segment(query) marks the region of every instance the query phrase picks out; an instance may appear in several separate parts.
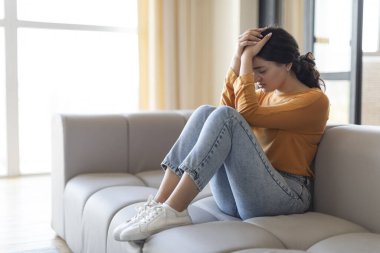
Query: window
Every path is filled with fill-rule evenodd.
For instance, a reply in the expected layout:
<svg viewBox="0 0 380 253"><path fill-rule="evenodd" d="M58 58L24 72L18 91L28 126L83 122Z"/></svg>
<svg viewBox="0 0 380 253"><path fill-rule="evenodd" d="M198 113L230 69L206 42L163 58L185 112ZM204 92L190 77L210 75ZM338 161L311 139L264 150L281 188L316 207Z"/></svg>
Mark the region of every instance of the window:
<svg viewBox="0 0 380 253"><path fill-rule="evenodd" d="M4 45L4 30L1 26L0 29L0 176L5 175L6 173L6 127L5 123L6 113L6 105L5 88L6 90L5 83L5 69L4 62L5 58ZM0 16L2 12L2 9L0 9ZM1 0L0 3L1 5Z"/></svg>
<svg viewBox="0 0 380 253"><path fill-rule="evenodd" d="M4 17L4 0L0 0L0 19L3 19Z"/></svg>
<svg viewBox="0 0 380 253"><path fill-rule="evenodd" d="M138 88L137 1L133 0L68 0L64 1L52 0L5 0L13 2L11 8L17 9L16 25L17 32L13 39L17 49L17 84L18 92L17 96L4 92L8 99L17 100L18 108L17 112L18 116L17 128L18 137L10 140L18 140L19 151L14 156L18 161L21 174L49 172L51 165L51 123L52 115L56 113L88 114L123 113L138 110Z"/></svg>
<svg viewBox="0 0 380 253"><path fill-rule="evenodd" d="M363 65L362 84L362 123L369 125L380 125L380 82L378 73L380 72L380 51L379 44L380 28L379 24L380 20L380 1L376 0L364 0L363 4L363 54L362 61Z"/></svg>
<svg viewBox="0 0 380 253"><path fill-rule="evenodd" d="M365 0L363 3L363 40L362 44L363 52L368 53L379 53L379 39L380 25L379 27L380 17L379 13L380 9L380 4L379 0Z"/></svg>
<svg viewBox="0 0 380 253"><path fill-rule="evenodd" d="M350 85L351 57L351 47L350 43L352 34L352 1L340 0L331 1L325 0L315 0L315 20L314 24L315 34L314 52L316 60L316 64L326 84L326 93L330 100L330 113L329 124L336 124L349 123L350 119ZM339 18L337 18L337 11L339 11Z"/></svg>
<svg viewBox="0 0 380 253"><path fill-rule="evenodd" d="M31 21L55 23L78 24L117 27L125 27L133 29L137 27L137 0L63 0L18 0L17 11L18 15L18 19Z"/></svg>

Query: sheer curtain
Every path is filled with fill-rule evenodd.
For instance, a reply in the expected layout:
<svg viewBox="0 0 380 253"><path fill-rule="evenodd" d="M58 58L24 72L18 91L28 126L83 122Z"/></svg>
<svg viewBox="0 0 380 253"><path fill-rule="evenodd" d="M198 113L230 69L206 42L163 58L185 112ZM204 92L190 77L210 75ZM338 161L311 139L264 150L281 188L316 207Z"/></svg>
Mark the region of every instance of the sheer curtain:
<svg viewBox="0 0 380 253"><path fill-rule="evenodd" d="M140 86L140 109L192 109L202 104L215 102L215 95L213 83L213 60L213 40L214 36L213 25L215 21L213 7L217 1L192 0L139 0L138 5L139 38Z"/></svg>

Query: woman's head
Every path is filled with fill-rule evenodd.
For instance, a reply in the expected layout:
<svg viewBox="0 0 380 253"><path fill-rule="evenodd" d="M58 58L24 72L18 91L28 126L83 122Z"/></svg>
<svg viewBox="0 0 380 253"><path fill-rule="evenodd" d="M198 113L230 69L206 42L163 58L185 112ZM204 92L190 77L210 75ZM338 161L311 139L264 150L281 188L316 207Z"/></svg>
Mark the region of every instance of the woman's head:
<svg viewBox="0 0 380 253"><path fill-rule="evenodd" d="M286 68L294 72L297 79L309 87L314 88L321 88L321 85L324 86L324 82L320 79L320 75L315 66L314 58L312 54L308 53L305 55L300 55L298 45L294 38L288 32L281 28L273 27L269 27L261 33L264 37L267 34L272 33L272 36L256 56L261 58L266 61L270 61L275 63L282 64Z"/></svg>

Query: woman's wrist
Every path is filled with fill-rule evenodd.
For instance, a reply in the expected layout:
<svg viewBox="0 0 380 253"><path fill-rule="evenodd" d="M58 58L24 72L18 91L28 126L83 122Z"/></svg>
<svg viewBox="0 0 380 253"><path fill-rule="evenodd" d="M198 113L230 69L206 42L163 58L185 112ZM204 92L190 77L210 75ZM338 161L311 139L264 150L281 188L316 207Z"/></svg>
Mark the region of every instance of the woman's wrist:
<svg viewBox="0 0 380 253"><path fill-rule="evenodd" d="M239 71L241 76L246 74L251 73L253 72L252 68L252 64L253 58L250 54L246 54L244 52L241 58L241 62L240 71Z"/></svg>
<svg viewBox="0 0 380 253"><path fill-rule="evenodd" d="M241 60L239 56L235 55L232 60L231 62L231 66L230 66L233 71L234 71L237 76L239 75L240 68L241 62Z"/></svg>

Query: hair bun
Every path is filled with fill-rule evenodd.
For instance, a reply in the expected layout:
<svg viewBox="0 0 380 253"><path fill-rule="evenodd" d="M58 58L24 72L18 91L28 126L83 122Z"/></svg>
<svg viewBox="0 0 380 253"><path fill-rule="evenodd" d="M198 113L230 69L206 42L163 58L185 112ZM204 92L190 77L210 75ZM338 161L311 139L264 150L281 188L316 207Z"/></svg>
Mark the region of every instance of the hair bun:
<svg viewBox="0 0 380 253"><path fill-rule="evenodd" d="M309 52L304 55L300 55L299 60L301 62L306 62L313 65L314 67L315 65L315 60L314 62L315 58L314 55L310 52Z"/></svg>

